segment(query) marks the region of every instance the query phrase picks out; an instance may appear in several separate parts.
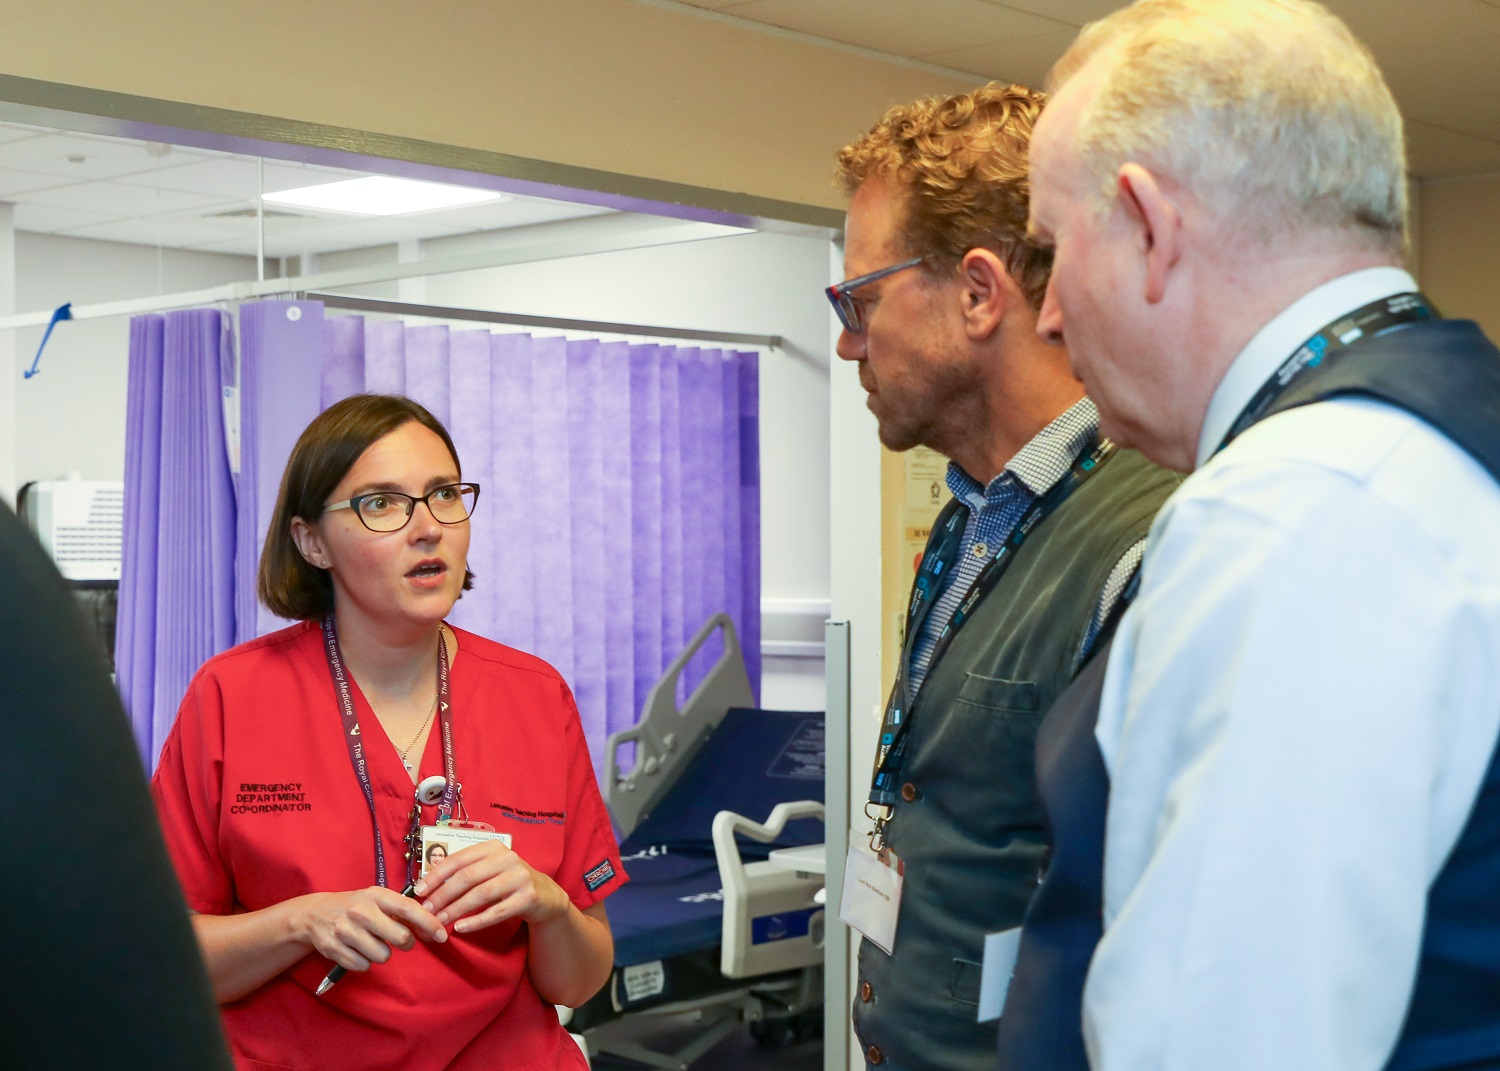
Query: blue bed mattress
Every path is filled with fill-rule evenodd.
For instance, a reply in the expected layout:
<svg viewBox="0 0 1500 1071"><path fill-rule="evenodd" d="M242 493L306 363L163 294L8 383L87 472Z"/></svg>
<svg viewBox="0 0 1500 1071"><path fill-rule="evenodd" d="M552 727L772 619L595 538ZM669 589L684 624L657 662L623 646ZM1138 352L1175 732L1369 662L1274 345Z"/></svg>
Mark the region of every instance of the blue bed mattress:
<svg viewBox="0 0 1500 1071"><path fill-rule="evenodd" d="M712 855L674 853L657 849L657 853L626 856L625 865L631 880L608 899L607 909L615 943L615 963L620 966L628 966L717 946L721 937L722 895L716 861Z"/></svg>

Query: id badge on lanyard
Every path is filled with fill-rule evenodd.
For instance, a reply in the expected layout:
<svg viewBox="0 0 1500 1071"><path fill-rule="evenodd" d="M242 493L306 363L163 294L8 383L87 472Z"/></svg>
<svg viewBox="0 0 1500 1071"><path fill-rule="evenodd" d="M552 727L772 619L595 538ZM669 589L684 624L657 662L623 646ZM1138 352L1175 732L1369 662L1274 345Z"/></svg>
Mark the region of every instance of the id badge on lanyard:
<svg viewBox="0 0 1500 1071"><path fill-rule="evenodd" d="M893 952L904 880L904 864L888 847L874 853L858 843L857 838L851 837L845 868L839 918L889 955Z"/></svg>

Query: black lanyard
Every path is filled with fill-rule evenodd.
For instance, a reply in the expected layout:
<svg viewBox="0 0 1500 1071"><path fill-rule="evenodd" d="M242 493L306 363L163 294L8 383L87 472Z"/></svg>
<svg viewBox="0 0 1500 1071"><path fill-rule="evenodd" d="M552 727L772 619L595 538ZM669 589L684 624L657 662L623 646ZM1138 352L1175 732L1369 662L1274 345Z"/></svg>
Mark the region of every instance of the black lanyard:
<svg viewBox="0 0 1500 1071"><path fill-rule="evenodd" d="M1320 366L1329 355L1359 341L1411 323L1437 318L1430 304L1419 292L1403 292L1368 304L1324 327L1300 346L1259 389L1243 409L1217 448L1216 453L1265 416L1278 397L1304 372Z"/></svg>
<svg viewBox="0 0 1500 1071"><path fill-rule="evenodd" d="M969 508L953 499L940 515L919 570L907 616L907 632L896 679L886 711L879 740L869 803L888 808L895 803L897 774L910 730L909 660L916 633L939 594L939 581L954 565L969 516ZM977 605L988 595L1008 569L1026 538L1115 453L1115 446L1106 439L1096 445L1086 444L1067 475L1035 502L1019 520L994 558L981 570L937 640L929 662L929 676ZM880 839L885 819L876 817L876 840Z"/></svg>
<svg viewBox="0 0 1500 1071"><path fill-rule="evenodd" d="M322 619L321 625L328 665L339 701L344 738L354 770L367 803L374 827L377 885L388 887L386 862L371 781L369 777L361 732L353 702L351 684L346 672L337 638L333 615L329 614ZM446 643L440 629L438 649L438 704L446 783L438 811L440 823L449 820L457 804L459 788L455 775L450 715L449 666ZM419 808L414 814L413 821L418 821Z"/></svg>

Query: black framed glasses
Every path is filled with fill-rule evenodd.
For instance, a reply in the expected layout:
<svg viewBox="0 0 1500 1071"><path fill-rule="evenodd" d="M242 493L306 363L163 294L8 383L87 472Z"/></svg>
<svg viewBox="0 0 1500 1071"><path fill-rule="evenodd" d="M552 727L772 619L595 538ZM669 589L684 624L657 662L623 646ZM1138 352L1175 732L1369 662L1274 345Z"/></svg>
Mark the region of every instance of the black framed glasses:
<svg viewBox="0 0 1500 1071"><path fill-rule="evenodd" d="M916 266L927 260L928 256L918 256L885 268L826 287L825 293L844 328L854 334L862 333L864 326L858 301L851 295L852 291L883 278Z"/></svg>
<svg viewBox="0 0 1500 1071"><path fill-rule="evenodd" d="M386 533L402 530L410 520L418 503L425 503L433 519L446 526L464 522L471 516L481 486L473 483L456 483L437 487L421 498L394 491L377 491L355 496L348 500L325 507L324 513L351 508L366 528L375 532Z"/></svg>

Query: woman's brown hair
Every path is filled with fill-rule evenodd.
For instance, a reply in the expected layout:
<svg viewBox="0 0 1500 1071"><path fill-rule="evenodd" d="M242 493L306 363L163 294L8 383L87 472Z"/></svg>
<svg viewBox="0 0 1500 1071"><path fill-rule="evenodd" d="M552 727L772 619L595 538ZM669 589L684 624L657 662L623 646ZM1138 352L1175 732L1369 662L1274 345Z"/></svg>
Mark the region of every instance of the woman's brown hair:
<svg viewBox="0 0 1500 1071"><path fill-rule="evenodd" d="M312 524L322 515L328 498L363 453L380 438L413 421L434 432L443 441L457 469L462 469L449 432L425 407L405 396L359 393L339 401L317 416L302 433L293 449L281 483L258 569L258 592L261 602L274 614L288 619L316 620L334 609L334 589L329 573L306 562L291 536L291 520L297 516ZM463 590L472 589L473 575L466 568Z"/></svg>

